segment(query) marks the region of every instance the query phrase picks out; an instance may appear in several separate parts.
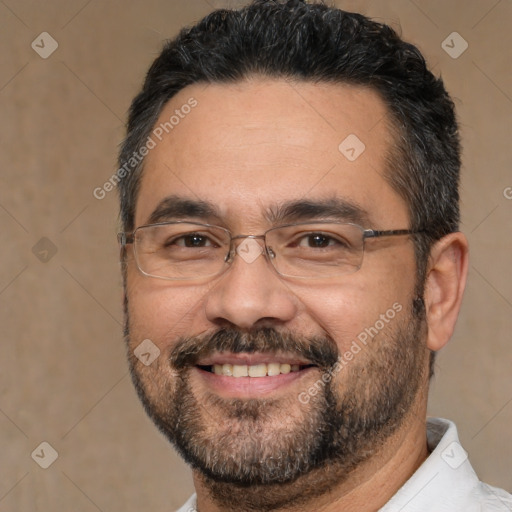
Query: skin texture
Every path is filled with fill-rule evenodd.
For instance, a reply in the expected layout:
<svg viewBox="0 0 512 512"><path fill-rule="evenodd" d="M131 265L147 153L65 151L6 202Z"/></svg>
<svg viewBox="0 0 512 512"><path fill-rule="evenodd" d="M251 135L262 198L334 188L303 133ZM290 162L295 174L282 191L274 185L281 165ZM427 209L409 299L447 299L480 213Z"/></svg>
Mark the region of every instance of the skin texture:
<svg viewBox="0 0 512 512"><path fill-rule="evenodd" d="M293 482L265 488L274 504L288 502L288 510L379 510L427 457L425 423L428 382L428 349L439 350L451 336L460 305L467 269L467 241L460 232L445 237L433 248L425 285L425 321L414 323L413 305L416 272L413 243L408 236L368 240L362 267L357 273L319 281L287 279L277 275L263 256L250 263L237 256L225 274L202 282L171 282L142 276L128 251L126 283L129 355L142 340L150 338L162 354L147 368L130 355L135 380L148 405L163 413L167 397L187 388L207 437L255 434L245 417L233 415L234 407L252 399L255 412L263 413L262 403L280 405L267 408L257 439L263 444L277 447L284 434L314 417L316 398L304 406L296 397L321 377L320 368L310 370L291 382L267 393L250 388L233 390L225 386L214 387L196 368L180 374L169 362L177 345L187 338L209 336L222 329L234 329L246 334L265 327L308 339L315 337L331 341L341 355L349 349L354 339L396 303L404 308L333 381L330 388L338 403L349 391L359 404L378 396L384 387L372 384L372 367L384 382L407 381L414 392L393 429L383 429L367 442L367 455L351 467L334 464L319 468ZM337 84L316 84L255 78L236 84L195 85L187 87L167 104L159 119L164 121L193 95L199 105L148 153L137 202L135 226L146 224L157 205L168 196L212 202L218 209L216 217L199 217L191 220L217 224L236 234L260 234L273 226L265 213L286 201L344 199L366 210L365 229L405 229L409 227L408 208L383 177L387 153L393 141L385 107L377 94L367 89ZM200 512L238 509L245 499L247 508L277 510L257 500L262 491L258 486L244 488L217 482L197 470L194 474ZM356 134L366 145L364 152L352 163L337 148L349 134ZM328 492L309 493L322 482L329 482ZM238 453L240 446L233 441L233 451ZM410 359L399 357L403 353L413 354ZM291 500L302 493L306 500ZM279 412L286 405L286 416Z"/></svg>

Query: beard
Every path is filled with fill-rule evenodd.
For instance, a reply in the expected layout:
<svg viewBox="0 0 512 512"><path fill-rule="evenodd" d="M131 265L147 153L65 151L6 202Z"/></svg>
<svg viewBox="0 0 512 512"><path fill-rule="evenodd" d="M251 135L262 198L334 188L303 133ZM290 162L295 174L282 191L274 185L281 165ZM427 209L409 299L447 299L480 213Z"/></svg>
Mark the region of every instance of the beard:
<svg viewBox="0 0 512 512"><path fill-rule="evenodd" d="M330 337L306 337L269 328L245 332L234 329L222 329L211 335L179 339L149 367L143 367L129 349L130 370L135 387L148 415L194 470L219 506L226 510L273 510L297 505L326 492L349 477L352 471L374 455L404 422L423 383L428 379L424 311L415 300L411 308L396 317L343 366L337 344ZM307 402L295 394L278 398L227 399L207 391L198 393L191 381L191 371L201 357L224 351L236 353L283 352L299 356L316 367L304 381ZM128 314L125 333L130 347Z"/></svg>

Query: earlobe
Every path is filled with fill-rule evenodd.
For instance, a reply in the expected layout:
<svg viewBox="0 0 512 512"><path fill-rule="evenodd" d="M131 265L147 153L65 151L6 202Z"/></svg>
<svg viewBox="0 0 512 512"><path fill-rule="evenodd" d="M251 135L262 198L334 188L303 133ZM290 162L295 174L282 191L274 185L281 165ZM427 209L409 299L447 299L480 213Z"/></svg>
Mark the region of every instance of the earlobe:
<svg viewBox="0 0 512 512"><path fill-rule="evenodd" d="M427 271L425 291L425 302L428 330L427 345L429 349L436 351L444 347L452 336L460 308L465 287L468 269L468 242L464 234L457 232L448 235L439 240L431 249Z"/></svg>

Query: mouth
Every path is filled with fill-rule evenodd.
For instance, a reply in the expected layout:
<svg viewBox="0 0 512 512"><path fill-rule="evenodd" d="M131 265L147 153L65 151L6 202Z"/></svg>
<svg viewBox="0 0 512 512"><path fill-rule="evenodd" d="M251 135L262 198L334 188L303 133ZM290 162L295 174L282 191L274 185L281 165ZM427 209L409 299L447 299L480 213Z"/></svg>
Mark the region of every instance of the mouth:
<svg viewBox="0 0 512 512"><path fill-rule="evenodd" d="M280 375L285 375L294 372L299 372L314 366L313 364L296 364L273 362L249 365L245 364L239 364L221 363L210 365L198 365L197 367L201 370L212 373L216 375L236 378L251 377L255 378L272 377Z"/></svg>
<svg viewBox="0 0 512 512"><path fill-rule="evenodd" d="M307 361L299 360L293 356L269 354L232 354L222 353L200 361L195 366L196 374L204 383L209 391L223 396L236 397L259 397L272 393L286 390L292 383L300 380L317 366Z"/></svg>

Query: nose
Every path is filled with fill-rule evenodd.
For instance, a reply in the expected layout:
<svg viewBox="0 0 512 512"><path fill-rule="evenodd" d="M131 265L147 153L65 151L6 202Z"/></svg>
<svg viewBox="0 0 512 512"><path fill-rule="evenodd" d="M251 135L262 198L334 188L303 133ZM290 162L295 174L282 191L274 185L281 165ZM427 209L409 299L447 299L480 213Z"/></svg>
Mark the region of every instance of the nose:
<svg viewBox="0 0 512 512"><path fill-rule="evenodd" d="M220 276L208 293L205 306L206 314L209 321L220 326L227 326L248 330L252 328L281 325L291 320L297 314L297 299L288 286L274 270L265 256L263 240L247 237L236 241L231 266Z"/></svg>

